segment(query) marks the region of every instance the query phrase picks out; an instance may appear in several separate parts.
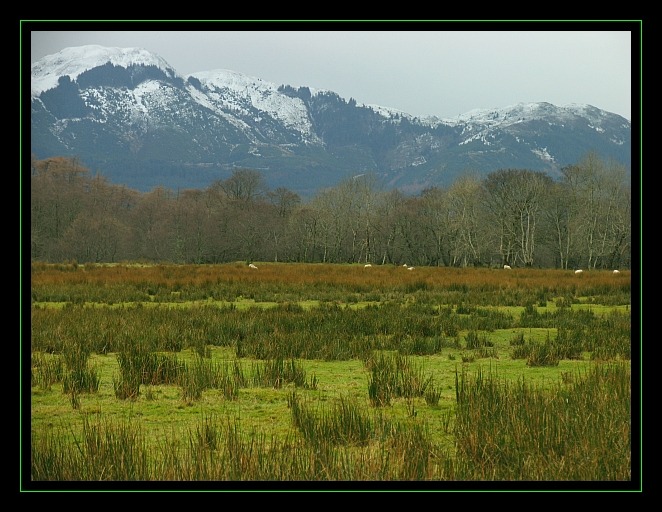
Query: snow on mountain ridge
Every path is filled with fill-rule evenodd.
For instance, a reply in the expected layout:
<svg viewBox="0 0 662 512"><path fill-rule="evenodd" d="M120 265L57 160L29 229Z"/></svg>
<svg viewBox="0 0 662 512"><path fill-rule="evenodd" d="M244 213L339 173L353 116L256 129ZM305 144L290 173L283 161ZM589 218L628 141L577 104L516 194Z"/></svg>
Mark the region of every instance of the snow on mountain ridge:
<svg viewBox="0 0 662 512"><path fill-rule="evenodd" d="M604 115L601 110L591 105L574 103L558 106L545 102L530 102L516 104L500 108L482 109L475 109L460 115L456 118L441 120L446 123L454 125L463 124L479 124L487 127L500 126L506 126L526 121L541 119L548 119L553 116L560 121L568 120L574 117L582 117L594 123L599 124Z"/></svg>
<svg viewBox="0 0 662 512"><path fill-rule="evenodd" d="M295 130L308 139L315 138L313 128L310 122L306 105L300 98L293 98L279 92L276 85L258 78L245 75L231 70L218 69L210 71L198 72L186 76L191 76L197 79L207 89L206 94L208 99L224 109L237 112L244 116L252 115L246 108L245 98L249 99L250 105L256 109L283 123L286 127ZM259 122L259 117L253 120Z"/></svg>
<svg viewBox="0 0 662 512"><path fill-rule="evenodd" d="M372 104L362 104L361 106L372 109L375 112L387 118L404 117L409 118L413 117L408 114L400 110L388 107Z"/></svg>
<svg viewBox="0 0 662 512"><path fill-rule="evenodd" d="M302 99L281 93L275 84L231 70L217 69L189 74L184 77L188 94L193 100L211 110L245 132L250 130L248 124L267 122L266 116L280 123L287 128L300 134L302 141L319 142L311 123L307 107ZM369 104L362 104L388 119L409 119L433 127L440 125L461 126L468 137L461 144L487 136L493 130L536 119L556 119L560 124L577 116L587 119L594 130L601 132L605 113L591 105L574 104L558 107L546 102L516 104L501 108L475 109L451 119L428 116L418 118L397 109ZM37 98L42 92L57 87L60 76L68 76L74 81L83 72L109 62L117 66L127 67L134 65L156 66L169 77L178 76L175 70L161 57L141 48L112 48L95 45L66 48L55 54L47 56L32 65L31 72L32 97ZM135 92L133 103L139 117L148 115L140 97L148 91L154 102L159 93L158 80L149 87L146 80ZM193 76L204 87L202 92L187 80ZM313 96L330 91L309 89Z"/></svg>
<svg viewBox="0 0 662 512"><path fill-rule="evenodd" d="M162 58L142 48L128 48L106 47L98 45L87 45L76 47L68 47L55 54L46 56L31 66L31 94L33 98L39 96L42 92L57 87L59 78L63 76L69 76L73 82L81 74L90 69L110 63L117 66L127 67L135 65L155 66L163 71L167 76L172 77L176 75L174 69Z"/></svg>

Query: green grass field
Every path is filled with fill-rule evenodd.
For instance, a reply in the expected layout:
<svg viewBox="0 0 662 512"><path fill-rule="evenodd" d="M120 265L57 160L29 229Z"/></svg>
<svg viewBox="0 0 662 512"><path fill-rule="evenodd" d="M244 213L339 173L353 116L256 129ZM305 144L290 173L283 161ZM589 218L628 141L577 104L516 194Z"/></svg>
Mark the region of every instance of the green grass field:
<svg viewBox="0 0 662 512"><path fill-rule="evenodd" d="M395 482L575 481L632 483L630 356L639 340L631 338L630 274L595 271L576 276L570 270L417 268L412 272L393 266L258 264L259 271L239 263L223 265L32 265L31 337L22 339L23 357L29 360L30 483L143 481L218 482L388 481ZM594 435L607 428L609 435Z"/></svg>

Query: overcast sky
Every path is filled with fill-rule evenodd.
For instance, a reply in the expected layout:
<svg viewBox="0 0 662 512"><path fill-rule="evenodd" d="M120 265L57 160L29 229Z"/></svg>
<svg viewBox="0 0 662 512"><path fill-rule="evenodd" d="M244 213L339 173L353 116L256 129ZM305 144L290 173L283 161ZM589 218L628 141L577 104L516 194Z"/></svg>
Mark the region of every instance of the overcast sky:
<svg viewBox="0 0 662 512"><path fill-rule="evenodd" d="M632 39L627 26L593 24L588 31L583 25L558 24L559 30L537 30L537 24L523 24L514 29L508 24L486 23L484 29L458 23L444 24L390 24L383 30L374 30L366 23L347 28L347 24L329 25L311 23L300 26L307 30L290 30L290 24L264 23L264 30L228 30L245 28L241 23L219 24L219 30L174 30L180 27L189 29L191 25L166 24L167 30L133 30L144 25L106 23L103 28L119 30L94 31L84 23L62 25L66 30L39 30L42 26L52 29L54 24L26 23L23 35L29 38L31 62L69 47L93 44L112 47L140 47L159 55L181 75L217 69L231 70L274 83L331 90L347 100L354 98L357 102L394 108L416 116L434 115L444 118L451 118L477 108L500 108L523 102L547 102L560 106L572 103L587 104L631 119L632 93ZM216 27L207 23L204 28Z"/></svg>

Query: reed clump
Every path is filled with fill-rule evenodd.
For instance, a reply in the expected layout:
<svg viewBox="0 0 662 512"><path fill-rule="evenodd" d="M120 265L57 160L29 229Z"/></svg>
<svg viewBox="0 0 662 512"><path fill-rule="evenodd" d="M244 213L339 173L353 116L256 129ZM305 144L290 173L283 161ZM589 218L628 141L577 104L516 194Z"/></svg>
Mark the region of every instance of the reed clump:
<svg viewBox="0 0 662 512"><path fill-rule="evenodd" d="M526 383L524 379L514 383L500 379L498 373L479 370L474 376L462 371L457 374L456 438L458 443L457 463L471 480L630 480L632 473L631 463L630 400L631 384L629 366L621 363L594 366L587 374L574 378L570 384L560 383L555 390L541 389Z"/></svg>

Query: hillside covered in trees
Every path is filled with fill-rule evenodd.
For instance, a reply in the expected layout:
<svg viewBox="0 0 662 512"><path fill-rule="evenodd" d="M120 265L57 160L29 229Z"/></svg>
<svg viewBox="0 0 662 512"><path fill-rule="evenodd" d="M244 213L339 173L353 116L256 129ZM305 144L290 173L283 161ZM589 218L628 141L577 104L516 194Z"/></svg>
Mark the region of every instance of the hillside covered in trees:
<svg viewBox="0 0 662 512"><path fill-rule="evenodd" d="M631 187L624 167L589 152L579 163L563 168L561 180L554 180L543 172L520 169L499 169L482 178L463 175L447 188L434 187L412 196L395 190L379 191L375 177L369 174L345 180L337 186L325 189L304 202L298 194L286 188L268 189L260 172L246 168L236 169L228 179L216 181L204 189L171 190L160 186L144 193L115 184L81 166L76 158L32 159L30 173L30 253L32 261L95 263L134 261L161 263L217 263L240 261L361 263L445 266L526 266L556 268L629 268L631 263Z"/></svg>

